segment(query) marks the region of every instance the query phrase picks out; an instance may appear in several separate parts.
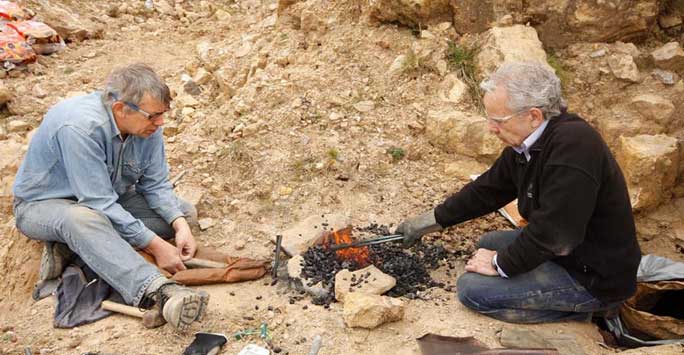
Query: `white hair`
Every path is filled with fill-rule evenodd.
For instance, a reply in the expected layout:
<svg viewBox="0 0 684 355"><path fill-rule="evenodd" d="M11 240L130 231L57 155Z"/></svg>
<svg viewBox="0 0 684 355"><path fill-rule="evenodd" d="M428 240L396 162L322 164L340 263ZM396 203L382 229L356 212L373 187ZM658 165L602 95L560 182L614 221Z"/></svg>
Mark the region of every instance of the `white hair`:
<svg viewBox="0 0 684 355"><path fill-rule="evenodd" d="M171 99L170 91L167 85L159 77L150 66L140 63L136 63L113 70L109 75L105 83L104 98L109 103L120 100L138 105L146 93L155 99L167 105L170 103Z"/></svg>
<svg viewBox="0 0 684 355"><path fill-rule="evenodd" d="M526 61L524 62L511 62L505 63L480 84L481 89L488 93L495 91L497 87L502 86L506 91L508 98L506 105L513 113L536 107L542 110L546 119L551 119L561 114L561 111L567 109L567 104L562 95L561 82L555 73L540 62Z"/></svg>

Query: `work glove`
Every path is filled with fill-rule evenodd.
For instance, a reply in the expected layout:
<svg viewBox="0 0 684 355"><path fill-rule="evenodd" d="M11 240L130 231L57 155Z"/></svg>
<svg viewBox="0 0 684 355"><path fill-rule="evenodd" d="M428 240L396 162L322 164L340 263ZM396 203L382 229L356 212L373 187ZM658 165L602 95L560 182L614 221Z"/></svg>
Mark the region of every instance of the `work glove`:
<svg viewBox="0 0 684 355"><path fill-rule="evenodd" d="M422 236L428 233L439 231L443 229L436 221L434 214L434 210L430 210L424 214L404 220L395 230L395 234L401 234L404 236L403 245L406 248L413 246L420 240Z"/></svg>

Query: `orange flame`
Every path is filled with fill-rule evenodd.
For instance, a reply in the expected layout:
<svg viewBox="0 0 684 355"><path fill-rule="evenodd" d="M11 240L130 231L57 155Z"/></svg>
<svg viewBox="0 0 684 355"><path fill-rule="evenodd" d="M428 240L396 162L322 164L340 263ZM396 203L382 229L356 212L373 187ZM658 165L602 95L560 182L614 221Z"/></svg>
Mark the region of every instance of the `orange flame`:
<svg viewBox="0 0 684 355"><path fill-rule="evenodd" d="M338 260L345 261L347 260L352 261L358 265L358 267L364 267L370 264L370 258L368 246L362 247L341 249L335 252ZM323 241L324 247L330 247L331 245L346 244L352 243L351 232L352 230L350 226L346 228L329 233L324 237Z"/></svg>

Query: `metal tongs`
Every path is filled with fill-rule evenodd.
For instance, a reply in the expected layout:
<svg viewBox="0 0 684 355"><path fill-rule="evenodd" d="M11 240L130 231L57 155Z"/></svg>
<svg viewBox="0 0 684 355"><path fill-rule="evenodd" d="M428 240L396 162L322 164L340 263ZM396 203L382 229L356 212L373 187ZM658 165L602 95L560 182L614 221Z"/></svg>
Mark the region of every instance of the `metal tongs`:
<svg viewBox="0 0 684 355"><path fill-rule="evenodd" d="M357 241L347 244L340 244L331 246L329 250L336 251L342 249L372 245L377 244L394 241L399 241L404 239L404 236L401 234L395 234L393 235L383 236L375 238L366 239Z"/></svg>

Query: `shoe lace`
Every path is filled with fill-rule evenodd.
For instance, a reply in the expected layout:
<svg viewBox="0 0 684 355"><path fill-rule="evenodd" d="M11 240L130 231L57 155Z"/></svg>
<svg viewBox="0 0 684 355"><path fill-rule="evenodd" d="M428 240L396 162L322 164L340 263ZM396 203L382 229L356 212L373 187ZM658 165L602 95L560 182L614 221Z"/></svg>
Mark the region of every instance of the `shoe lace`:
<svg viewBox="0 0 684 355"><path fill-rule="evenodd" d="M163 284L156 290L144 296L140 302L138 308L142 311L148 310L152 308L158 304L160 312L162 312L164 306L170 297L168 296L168 292L164 292L164 289L172 285L178 285L177 283L173 282Z"/></svg>

